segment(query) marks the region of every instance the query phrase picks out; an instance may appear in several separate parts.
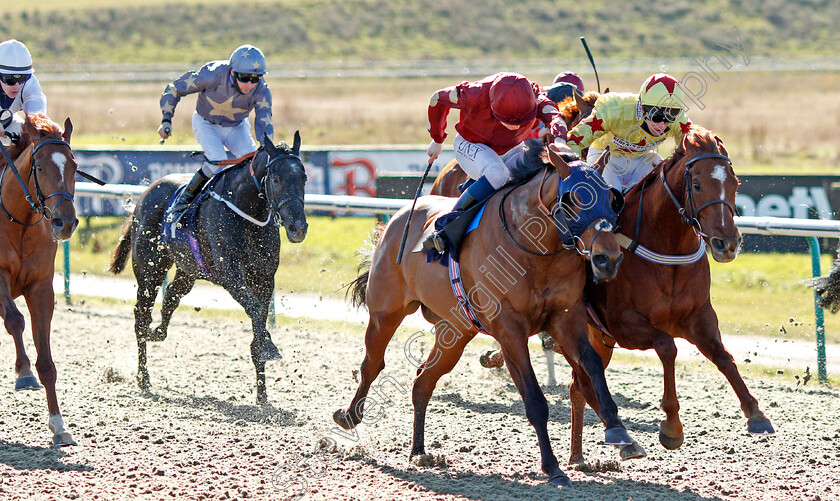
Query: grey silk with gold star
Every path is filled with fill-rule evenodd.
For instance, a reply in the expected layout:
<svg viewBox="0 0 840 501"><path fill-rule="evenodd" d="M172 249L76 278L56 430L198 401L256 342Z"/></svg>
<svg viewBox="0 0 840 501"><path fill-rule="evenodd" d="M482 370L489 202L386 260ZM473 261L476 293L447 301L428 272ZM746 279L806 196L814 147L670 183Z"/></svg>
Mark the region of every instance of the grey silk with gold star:
<svg viewBox="0 0 840 501"><path fill-rule="evenodd" d="M273 142L272 105L271 93L263 77L249 94L243 94L235 87L228 61L211 61L197 71L189 71L169 84L161 95L160 105L164 120L171 120L175 109L182 96L198 92L196 107L198 114L210 123L227 127L236 125L249 116L251 110L255 110L255 129L257 141L262 142L265 133Z"/></svg>

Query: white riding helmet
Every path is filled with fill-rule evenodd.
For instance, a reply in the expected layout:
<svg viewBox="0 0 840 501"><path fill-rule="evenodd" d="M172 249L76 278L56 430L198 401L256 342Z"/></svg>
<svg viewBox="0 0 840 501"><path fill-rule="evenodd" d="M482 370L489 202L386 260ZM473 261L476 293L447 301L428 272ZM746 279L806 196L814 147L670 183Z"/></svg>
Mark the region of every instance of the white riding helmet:
<svg viewBox="0 0 840 501"><path fill-rule="evenodd" d="M0 73L7 74L33 74L31 54L23 43L15 39L11 39L0 43Z"/></svg>

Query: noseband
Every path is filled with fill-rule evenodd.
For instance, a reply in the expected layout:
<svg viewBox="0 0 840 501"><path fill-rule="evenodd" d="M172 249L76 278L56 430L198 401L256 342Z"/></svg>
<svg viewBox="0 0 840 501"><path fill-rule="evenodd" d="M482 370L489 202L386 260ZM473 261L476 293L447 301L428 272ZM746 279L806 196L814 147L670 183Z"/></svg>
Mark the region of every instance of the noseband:
<svg viewBox="0 0 840 501"><path fill-rule="evenodd" d="M728 157L719 153L707 153L692 158L686 162L684 180L684 197L687 207L682 207L676 198L669 186L665 177L664 167L660 172L660 178L664 185L666 191L677 208L682 220L687 224L693 227L698 234L703 237L709 237L702 229L699 219L699 215L702 210L711 205L718 204L722 204L730 209L733 215L737 215L735 208L731 203L723 199L712 200L704 204L698 208L695 203L692 189L691 165L700 160L712 158L720 159L725 161L731 165L731 159Z"/></svg>
<svg viewBox="0 0 840 501"><path fill-rule="evenodd" d="M58 205L64 201L68 201L72 204L74 200L74 195L68 192L58 192L45 196L42 192L38 179L37 170L37 165L35 161L35 155L39 149L46 145L51 144L65 145L70 150L70 144L64 140L58 139L46 139L33 147L30 158L30 175L34 180L38 202L33 200L25 183L17 170L16 166L9 156L5 147L0 146L3 154L6 160L6 165L0 175L0 186L2 186L2 180L5 174L6 170L10 168L16 177L23 191L31 210L41 215L39 219L33 223L25 223L14 218L5 206L0 199L0 205L5 213L9 220L24 226L34 226L40 223L42 219L46 218L51 220L55 209ZM51 208L47 208L46 201L54 197L62 197Z"/></svg>

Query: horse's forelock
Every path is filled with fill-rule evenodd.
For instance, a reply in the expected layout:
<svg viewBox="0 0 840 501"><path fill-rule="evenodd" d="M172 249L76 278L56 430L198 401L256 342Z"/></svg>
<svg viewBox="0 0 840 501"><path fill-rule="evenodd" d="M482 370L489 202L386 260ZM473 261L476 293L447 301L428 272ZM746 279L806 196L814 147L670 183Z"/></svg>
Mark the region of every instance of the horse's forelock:
<svg viewBox="0 0 840 501"><path fill-rule="evenodd" d="M35 129L39 131L43 135L57 137L61 135L62 131L59 125L44 114L42 113L27 114L27 119L31 122Z"/></svg>

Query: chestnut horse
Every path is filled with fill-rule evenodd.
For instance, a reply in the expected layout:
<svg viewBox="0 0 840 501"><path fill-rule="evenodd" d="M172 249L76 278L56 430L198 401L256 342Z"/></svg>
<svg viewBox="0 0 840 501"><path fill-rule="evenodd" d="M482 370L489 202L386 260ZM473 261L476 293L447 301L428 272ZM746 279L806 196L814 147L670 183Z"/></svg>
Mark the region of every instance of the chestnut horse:
<svg viewBox="0 0 840 501"><path fill-rule="evenodd" d="M588 92L583 95L575 92L574 97L570 97L558 104L558 108L569 130L589 114L594 107L595 101L601 96L596 92ZM436 178L429 194L450 197L456 197L460 195L459 185L467 181L468 177L453 158L443 169Z"/></svg>
<svg viewBox="0 0 840 501"><path fill-rule="evenodd" d="M0 177L0 204L4 217L0 217L0 315L15 344L17 378L14 390L38 390L45 387L49 414L48 425L53 434L53 446L76 445L61 416L55 389L57 375L50 348L50 332L54 303L53 279L57 241L69 239L78 223L73 203L77 166L69 144L72 128L69 117L65 122L63 130L45 114L27 114L19 143L12 150L16 171L5 158L1 159L3 167ZM34 342L37 353L36 367L39 378L34 377L24 346L23 333L26 321L13 300L22 295L25 299L30 315Z"/></svg>
<svg viewBox="0 0 840 501"><path fill-rule="evenodd" d="M590 322L589 339L607 366L615 344L628 349L654 349L661 360L664 372L664 393L660 404L667 417L660 425L659 441L668 449L679 448L684 438L675 385L675 336L688 340L725 375L740 401L742 410L748 421L748 432L754 434L771 434L775 431L746 386L731 356L722 343L717 317L710 301L710 271L708 258L704 249L707 244L715 260L724 263L736 259L742 239L734 221L734 201L739 182L720 138L701 127L692 127L674 153L628 193L625 208L619 218L620 233L615 234L624 248L635 247L635 252L625 250L624 260L615 280L608 283L587 282L584 294L607 331L603 333ZM585 400L573 381L579 377L574 372L569 396L572 402L572 423L571 462L583 462L582 433ZM635 444L621 448L621 457L633 457L639 453Z"/></svg>
<svg viewBox="0 0 840 501"><path fill-rule="evenodd" d="M594 206L560 192L560 179L586 173L577 187L589 192L601 205L613 199L613 193L594 170L586 166L577 173L558 157L551 159L556 168L542 167L542 142L526 146L526 161L538 161L544 172L514 187L504 188L489 200L478 230L465 239L460 250L463 284L483 326L502 345L510 374L525 404L527 418L537 431L542 468L553 485L571 485L551 449L547 428L548 405L533 372L527 343L530 333L545 330L552 336L584 385L582 390L589 405L595 405L606 427L606 444L632 443L618 416L617 408L607 388L601 359L587 341L585 310L581 299L586 276L586 261L571 249L563 248L558 231L551 231L551 214L560 209L581 221L575 247L590 257L591 271L597 279L611 279L620 261L620 251L610 229L616 213L609 205L600 217ZM372 254L370 267L348 286L355 304L366 304L370 315L358 390L347 409L334 412L334 421L347 430L362 422L365 401L371 384L383 369L386 348L401 321L420 307L425 318L435 324L436 340L427 360L419 366L413 389L414 419L411 457L425 454L424 427L427 406L438 379L453 369L468 343L479 331L461 316L455 296L444 292L451 287L447 268L428 261L424 252L412 252L397 266L395 262L410 209L404 208L388 222ZM435 196L420 197L411 225L407 241L409 249L417 249L425 234L434 228L435 219L451 210L454 200ZM549 211L542 200L553 201L555 211Z"/></svg>

